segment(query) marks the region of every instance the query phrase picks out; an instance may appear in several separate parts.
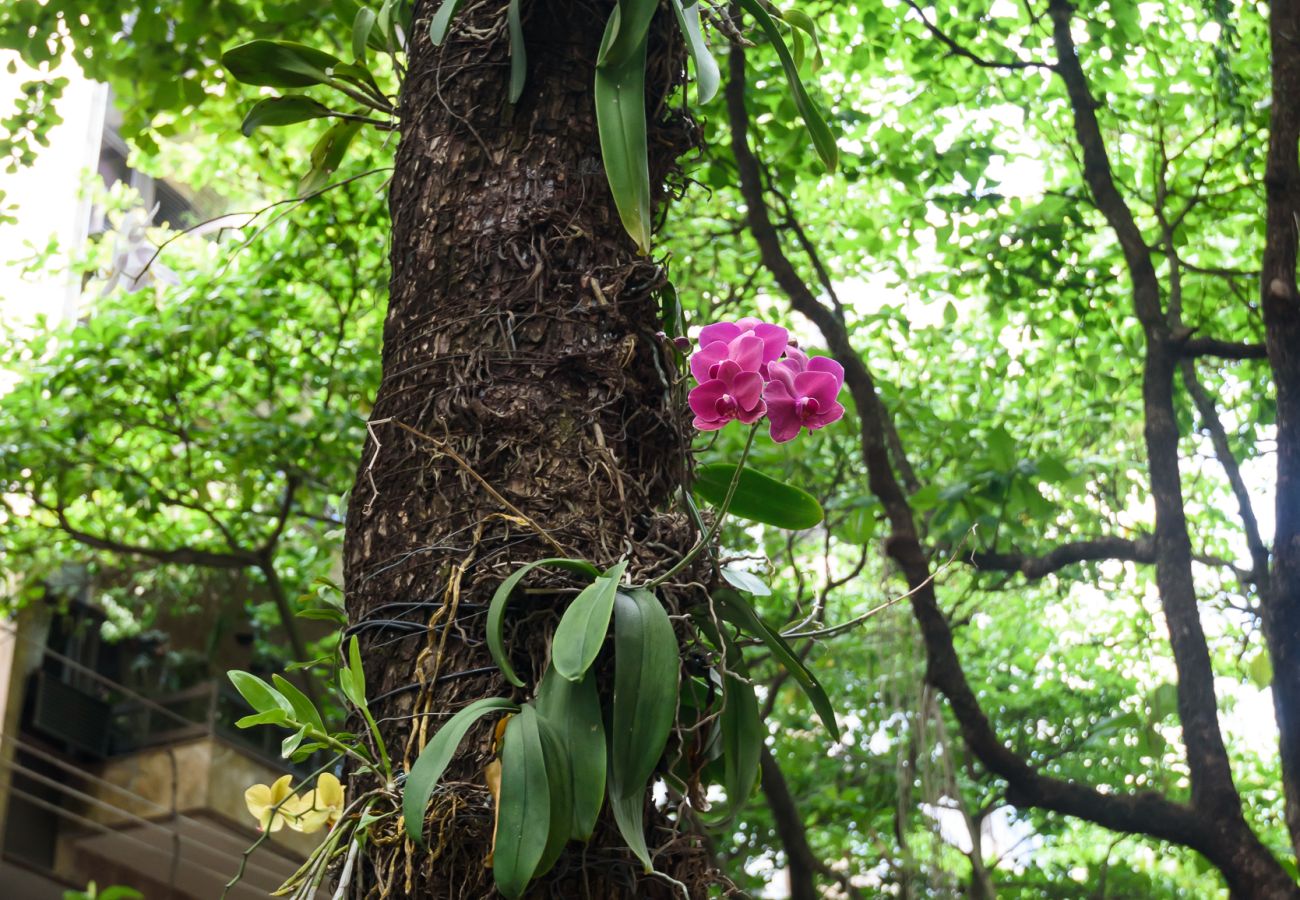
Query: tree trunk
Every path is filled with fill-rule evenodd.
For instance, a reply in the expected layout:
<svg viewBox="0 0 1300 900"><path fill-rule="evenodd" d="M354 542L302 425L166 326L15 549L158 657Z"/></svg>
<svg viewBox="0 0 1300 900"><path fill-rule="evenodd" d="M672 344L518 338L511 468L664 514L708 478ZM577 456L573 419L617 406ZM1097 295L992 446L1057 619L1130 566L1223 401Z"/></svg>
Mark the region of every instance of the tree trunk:
<svg viewBox="0 0 1300 900"><path fill-rule="evenodd" d="M1262 618L1273 667L1273 695L1279 729L1287 821L1294 849L1300 855L1300 295L1296 279L1297 241L1300 237L1300 165L1297 155L1300 138L1300 48L1297 44L1297 31L1300 27L1300 1L1279 0L1271 5L1272 97L1269 148L1265 176L1267 198L1266 241L1261 281L1267 350L1277 390L1277 474L1273 572L1261 599Z"/></svg>
<svg viewBox="0 0 1300 900"><path fill-rule="evenodd" d="M483 644L485 607L498 584L523 563L554 555L584 558L603 568L629 556L634 578L662 569L693 543L696 535L685 516L664 509L687 472L689 436L675 404L654 291L664 283L663 269L637 254L615 213L601 164L592 97L594 59L612 0L523 5L529 79L517 105L507 102L510 63L505 0L464 4L442 48L431 46L427 24L438 2L416 2L407 76L401 101L402 135L390 192L392 278L383 345L383 374L349 511L345 555L349 630L360 637L373 711L400 772L451 713L484 696L529 697L529 691L511 691ZM469 733L426 812L427 852L394 835L368 845L364 883L382 896L436 898L496 897L487 863L493 831L493 804L482 773L493 756L491 729L485 721ZM604 817L590 846L573 845L529 896L681 898L668 879L647 877ZM692 122L667 111L665 99L684 76L683 58L661 14L652 32L647 80L652 182L661 201L678 155L696 141ZM543 673L561 592L514 602L505 633L516 670L531 686ZM705 897L711 872L700 843L649 804L645 824L657 869ZM573 586L560 576L541 574L528 585Z"/></svg>

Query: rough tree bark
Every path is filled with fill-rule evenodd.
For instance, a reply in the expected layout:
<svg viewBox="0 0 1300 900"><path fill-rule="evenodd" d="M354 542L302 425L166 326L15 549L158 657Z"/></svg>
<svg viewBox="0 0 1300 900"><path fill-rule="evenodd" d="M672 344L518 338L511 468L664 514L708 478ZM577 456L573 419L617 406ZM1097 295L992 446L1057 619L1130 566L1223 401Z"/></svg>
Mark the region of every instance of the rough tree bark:
<svg viewBox="0 0 1300 900"><path fill-rule="evenodd" d="M389 197L393 224L391 295L383 340L383 374L348 516L345 557L349 630L360 637L373 708L397 767L410 763L445 718L476 698L512 695L483 646L484 608L500 581L525 562L556 555L585 558L604 568L628 555L634 578L661 571L696 538L684 516L662 510L686 474L688 440L670 391L654 290L664 282L661 268L636 253L613 208L599 155L592 94L595 55L613 0L524 5L529 81L518 104L508 104L509 54L505 0L465 4L441 49L430 45L427 22L439 3L416 2L409 68L401 99L402 135ZM492 756L490 727L482 722L463 744L427 811L428 852L395 836L369 846L364 882L388 896L438 898L496 897L487 860L493 827L492 803L481 773ZM590 846L574 845L529 896L681 898L668 880L645 877L610 824L603 820ZM696 140L692 123L668 111L664 101L684 76L683 58L662 15L652 31L647 81L652 181L662 202L678 156ZM515 669L532 684L541 676L560 592L532 594L506 623ZM650 806L645 823L657 867L703 896L711 871L699 844ZM543 575L537 581L559 589L570 583Z"/></svg>
<svg viewBox="0 0 1300 900"><path fill-rule="evenodd" d="M1263 624L1273 666L1273 697L1279 729L1286 802L1286 818L1294 849L1300 854L1300 291L1296 286L1297 242L1300 238L1300 54L1300 1L1278 0L1270 5L1272 99L1269 147L1265 175L1267 201L1265 250L1260 275L1268 357L1273 371L1277 397L1277 471L1273 569L1267 590L1261 598Z"/></svg>

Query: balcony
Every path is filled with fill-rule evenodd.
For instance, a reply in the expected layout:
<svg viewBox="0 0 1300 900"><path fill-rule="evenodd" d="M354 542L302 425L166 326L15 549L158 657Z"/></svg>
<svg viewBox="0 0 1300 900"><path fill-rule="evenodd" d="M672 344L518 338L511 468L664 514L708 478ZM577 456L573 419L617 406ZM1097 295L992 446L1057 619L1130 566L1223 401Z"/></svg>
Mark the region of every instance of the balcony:
<svg viewBox="0 0 1300 900"><path fill-rule="evenodd" d="M133 886L150 898L213 900L238 871L245 852L259 838L242 800L246 786L269 782L294 769L278 758L278 739L271 729L237 730L231 723L247 711L238 695L224 682L208 681L163 697L143 697L73 660L44 647L41 663L27 680L21 728L0 735L0 773L8 783L1 878L29 900L58 900L67 886L83 887L92 878L101 886L118 883ZM286 829L273 835L248 857L241 880L225 895L233 900L264 898L293 872L322 835L303 835Z"/></svg>

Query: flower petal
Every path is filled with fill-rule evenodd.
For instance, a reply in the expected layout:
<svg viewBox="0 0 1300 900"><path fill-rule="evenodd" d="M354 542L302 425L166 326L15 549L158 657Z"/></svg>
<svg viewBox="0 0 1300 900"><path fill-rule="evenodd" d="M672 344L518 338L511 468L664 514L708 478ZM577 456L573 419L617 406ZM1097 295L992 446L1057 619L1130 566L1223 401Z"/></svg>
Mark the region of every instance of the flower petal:
<svg viewBox="0 0 1300 900"><path fill-rule="evenodd" d="M764 347L763 361L767 363L777 360L787 349L789 338L789 333L785 328L770 323L758 322L753 328L753 334L763 341Z"/></svg>
<svg viewBox="0 0 1300 900"><path fill-rule="evenodd" d="M325 772L318 779L315 793L319 801L329 808L341 808L344 801L344 790L338 778L331 773Z"/></svg>
<svg viewBox="0 0 1300 900"><path fill-rule="evenodd" d="M700 349L691 356L689 365L692 374L698 382L702 383L713 377L710 373L711 368L727 357L728 344L721 341L715 341L706 345L702 343Z"/></svg>
<svg viewBox="0 0 1300 900"><path fill-rule="evenodd" d="M739 409L736 413L736 419L744 424L752 424L760 419L765 415L767 410L766 405L763 400L759 399L754 407L746 409Z"/></svg>
<svg viewBox="0 0 1300 900"><path fill-rule="evenodd" d="M260 819L265 811L273 805L272 798L272 790L270 786L263 784L255 784L246 789L244 796L247 808L254 817Z"/></svg>
<svg viewBox="0 0 1300 900"><path fill-rule="evenodd" d="M762 376L755 372L741 372L731 382L731 394L743 410L749 410L761 403L764 386Z"/></svg>
<svg viewBox="0 0 1300 900"><path fill-rule="evenodd" d="M835 377L837 384L842 386L844 381L844 370L840 363L833 359L828 357L814 357L808 361L807 368L808 371L819 371L826 372Z"/></svg>
<svg viewBox="0 0 1300 900"><path fill-rule="evenodd" d="M794 401L787 397L767 395L766 411L770 422L770 435L775 442L782 443L790 440L798 434L801 427L801 423L796 410Z"/></svg>
<svg viewBox="0 0 1300 900"><path fill-rule="evenodd" d="M758 372L760 367L764 362L764 342L751 334L744 334L729 344L728 359L734 361L742 370L750 372Z"/></svg>
<svg viewBox="0 0 1300 900"><path fill-rule="evenodd" d="M817 400L822 408L827 408L835 402L840 386L831 373L816 371L804 371L795 376L795 397L807 397Z"/></svg>
<svg viewBox="0 0 1300 900"><path fill-rule="evenodd" d="M827 409L804 423L808 427L810 431L816 430L831 424L843 417L845 410L841 404L837 403L833 403L829 409Z"/></svg>
<svg viewBox="0 0 1300 900"><path fill-rule="evenodd" d="M742 334L742 328L732 322L719 322L703 327L700 332L698 339L701 348L717 341L729 343Z"/></svg>
<svg viewBox="0 0 1300 900"><path fill-rule="evenodd" d="M717 402L727 391L727 385L720 379L711 379L691 390L688 395L688 403L692 411L698 416L713 419Z"/></svg>

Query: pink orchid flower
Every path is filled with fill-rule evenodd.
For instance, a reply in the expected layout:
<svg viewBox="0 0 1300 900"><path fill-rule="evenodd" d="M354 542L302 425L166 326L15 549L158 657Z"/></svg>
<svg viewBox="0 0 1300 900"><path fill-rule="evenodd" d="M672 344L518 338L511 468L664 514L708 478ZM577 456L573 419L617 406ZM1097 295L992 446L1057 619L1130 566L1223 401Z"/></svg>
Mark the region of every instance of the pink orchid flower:
<svg viewBox="0 0 1300 900"><path fill-rule="evenodd" d="M691 374L702 384L716 376L716 367L725 359L737 360L748 371L757 371L765 376L768 365L779 358L786 349L789 339L787 329L747 316L734 323L726 322L715 323L702 329L699 336L699 349L690 359ZM753 361L757 352L757 363Z"/></svg>
<svg viewBox="0 0 1300 900"><path fill-rule="evenodd" d="M802 351L792 347L786 350L786 358L770 365L768 369L769 380L763 392L770 424L770 435L774 442L781 443L791 440L805 427L813 431L835 422L843 416L844 408L836 399L843 384L844 374L842 366L834 360L823 357L808 358Z"/></svg>
<svg viewBox="0 0 1300 900"><path fill-rule="evenodd" d="M763 398L764 380L758 372L746 369L734 359L724 359L711 369L715 376L704 381L688 394L688 403L695 414L694 427L701 431L717 430L734 420L750 425L762 417L766 410Z"/></svg>

